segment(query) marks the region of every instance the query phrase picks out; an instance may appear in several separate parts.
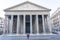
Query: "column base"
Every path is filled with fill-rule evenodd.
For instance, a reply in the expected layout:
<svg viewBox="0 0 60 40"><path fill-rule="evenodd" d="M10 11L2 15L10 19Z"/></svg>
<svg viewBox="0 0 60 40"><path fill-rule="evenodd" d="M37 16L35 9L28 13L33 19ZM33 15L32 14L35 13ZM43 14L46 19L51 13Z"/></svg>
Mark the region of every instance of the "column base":
<svg viewBox="0 0 60 40"><path fill-rule="evenodd" d="M36 34L39 35L39 33Z"/></svg>

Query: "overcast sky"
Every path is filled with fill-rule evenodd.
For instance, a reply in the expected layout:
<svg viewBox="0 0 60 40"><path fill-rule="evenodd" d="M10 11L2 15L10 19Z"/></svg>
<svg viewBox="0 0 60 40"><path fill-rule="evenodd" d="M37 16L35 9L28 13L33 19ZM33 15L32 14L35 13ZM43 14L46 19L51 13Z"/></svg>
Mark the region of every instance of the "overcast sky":
<svg viewBox="0 0 60 40"><path fill-rule="evenodd" d="M0 0L0 17L3 17L4 19L4 14L5 14L3 10L10 7L18 4L26 1L29 1L42 6L47 8L52 9L50 13L52 14L59 6L60 8L60 0Z"/></svg>

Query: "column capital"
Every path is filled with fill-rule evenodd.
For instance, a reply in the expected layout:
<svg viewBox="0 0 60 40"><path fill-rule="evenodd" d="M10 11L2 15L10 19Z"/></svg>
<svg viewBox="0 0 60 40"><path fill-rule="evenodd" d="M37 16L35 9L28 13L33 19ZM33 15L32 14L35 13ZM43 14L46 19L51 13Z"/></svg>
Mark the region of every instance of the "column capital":
<svg viewBox="0 0 60 40"><path fill-rule="evenodd" d="M15 15L10 15L13 16Z"/></svg>
<svg viewBox="0 0 60 40"><path fill-rule="evenodd" d="M21 15L16 15L19 16Z"/></svg>
<svg viewBox="0 0 60 40"><path fill-rule="evenodd" d="M41 15L44 16L44 15L45 14Z"/></svg>

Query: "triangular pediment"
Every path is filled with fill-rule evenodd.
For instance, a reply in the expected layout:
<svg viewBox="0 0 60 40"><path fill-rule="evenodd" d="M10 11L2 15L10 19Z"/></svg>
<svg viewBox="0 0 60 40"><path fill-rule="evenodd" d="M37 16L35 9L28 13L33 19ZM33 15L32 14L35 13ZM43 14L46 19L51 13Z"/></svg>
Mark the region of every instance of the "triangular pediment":
<svg viewBox="0 0 60 40"><path fill-rule="evenodd" d="M5 9L5 11L8 10L49 10L50 12L50 9L40 6L30 2L26 1L27 2L24 2L15 6Z"/></svg>

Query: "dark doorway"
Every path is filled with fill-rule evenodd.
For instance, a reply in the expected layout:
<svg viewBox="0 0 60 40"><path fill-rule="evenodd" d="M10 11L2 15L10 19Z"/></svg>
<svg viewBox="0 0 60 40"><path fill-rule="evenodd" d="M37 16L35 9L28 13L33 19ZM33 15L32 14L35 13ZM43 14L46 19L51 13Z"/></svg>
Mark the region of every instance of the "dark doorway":
<svg viewBox="0 0 60 40"><path fill-rule="evenodd" d="M26 17L26 23L25 21L26 24L25 28L26 26L26 33L30 33L30 15L26 15L25 19Z"/></svg>
<svg viewBox="0 0 60 40"><path fill-rule="evenodd" d="M26 33L30 33L30 23L27 22L26 25Z"/></svg>

